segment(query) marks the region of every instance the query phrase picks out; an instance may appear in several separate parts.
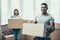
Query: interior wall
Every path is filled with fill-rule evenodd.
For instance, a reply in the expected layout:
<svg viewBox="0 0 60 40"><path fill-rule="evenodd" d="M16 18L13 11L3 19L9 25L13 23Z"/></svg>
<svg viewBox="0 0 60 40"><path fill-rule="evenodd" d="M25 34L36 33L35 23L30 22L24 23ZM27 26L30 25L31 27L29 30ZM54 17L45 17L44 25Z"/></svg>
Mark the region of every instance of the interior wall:
<svg viewBox="0 0 60 40"><path fill-rule="evenodd" d="M8 20L7 17L8 19L8 3L7 2L9 1L5 0L1 0L1 25L6 24L7 24Z"/></svg>
<svg viewBox="0 0 60 40"><path fill-rule="evenodd" d="M23 19L34 20L34 19L37 15L41 14L41 3L45 2L46 3L48 4L48 13L52 15L54 17L55 21L55 23L60 23L60 19L59 21L60 17L60 4L59 6L60 1L58 0L59 1L55 0L28 0L30 1L26 0L17 0L19 1L15 0L2 0L1 3L2 4L1 7L1 25L8 24L8 18L9 18L13 15L13 11L16 7L19 11L20 15ZM57 2L52 2L55 1Z"/></svg>
<svg viewBox="0 0 60 40"><path fill-rule="evenodd" d="M50 12L50 14L54 17L55 21L55 23L60 23L60 0L51 0ZM55 1L55 2L54 3L54 1Z"/></svg>
<svg viewBox="0 0 60 40"><path fill-rule="evenodd" d="M34 0L23 0L23 19L34 20Z"/></svg>
<svg viewBox="0 0 60 40"><path fill-rule="evenodd" d="M0 26L1 24L1 0L0 1Z"/></svg>
<svg viewBox="0 0 60 40"><path fill-rule="evenodd" d="M19 0L17 1L17 0L1 0L1 25L5 25L5 24L8 24L8 19L13 15L13 11L14 11L14 9L18 9L19 10L19 14L21 15L20 13L23 13L21 12L22 10L21 8L23 8L21 7L22 4L21 4L21 0ZM20 10L21 9L21 11ZM20 4L21 4L21 5Z"/></svg>
<svg viewBox="0 0 60 40"><path fill-rule="evenodd" d="M2 40L2 36L1 25L1 0L0 1L0 40Z"/></svg>

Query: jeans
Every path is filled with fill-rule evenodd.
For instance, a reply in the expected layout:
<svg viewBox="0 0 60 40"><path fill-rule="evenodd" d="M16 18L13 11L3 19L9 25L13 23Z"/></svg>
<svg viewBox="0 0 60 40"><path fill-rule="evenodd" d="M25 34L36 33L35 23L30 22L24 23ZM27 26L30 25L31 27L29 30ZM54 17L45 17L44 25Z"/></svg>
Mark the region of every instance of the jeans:
<svg viewBox="0 0 60 40"><path fill-rule="evenodd" d="M14 34L14 36L15 40L20 40L21 29L19 28L15 28L17 29L12 29L12 31Z"/></svg>
<svg viewBox="0 0 60 40"><path fill-rule="evenodd" d="M35 37L34 40L51 40L51 38L41 37Z"/></svg>

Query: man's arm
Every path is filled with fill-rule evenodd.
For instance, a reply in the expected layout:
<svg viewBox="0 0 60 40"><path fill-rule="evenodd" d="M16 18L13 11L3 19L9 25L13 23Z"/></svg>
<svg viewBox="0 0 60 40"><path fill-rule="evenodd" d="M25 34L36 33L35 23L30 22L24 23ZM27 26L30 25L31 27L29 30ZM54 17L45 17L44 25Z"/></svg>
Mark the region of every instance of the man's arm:
<svg viewBox="0 0 60 40"><path fill-rule="evenodd" d="M55 23L52 21L50 21L51 32L53 32L55 29Z"/></svg>
<svg viewBox="0 0 60 40"><path fill-rule="evenodd" d="M47 29L47 33L52 33L55 29L55 24L52 20L50 23L50 28Z"/></svg>
<svg viewBox="0 0 60 40"><path fill-rule="evenodd" d="M55 23L51 21L50 24L50 28L48 28L46 34L47 34L46 37L50 36L50 32L51 34L55 29Z"/></svg>
<svg viewBox="0 0 60 40"><path fill-rule="evenodd" d="M49 32L52 33L55 29L55 25L54 18L52 16L49 21L50 25L50 27Z"/></svg>

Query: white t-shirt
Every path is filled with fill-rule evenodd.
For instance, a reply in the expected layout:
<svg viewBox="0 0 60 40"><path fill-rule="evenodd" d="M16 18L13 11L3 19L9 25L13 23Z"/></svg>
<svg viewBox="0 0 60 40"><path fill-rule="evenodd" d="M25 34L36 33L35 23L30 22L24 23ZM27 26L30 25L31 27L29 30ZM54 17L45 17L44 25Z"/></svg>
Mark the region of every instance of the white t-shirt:
<svg viewBox="0 0 60 40"><path fill-rule="evenodd" d="M44 31L45 31L44 34L46 37L46 33L47 29L51 28L50 25L51 20L53 22L54 22L54 18L50 15L49 14L43 15L42 14L37 16L36 15L35 21L40 24L44 24L45 25L44 28L45 26Z"/></svg>
<svg viewBox="0 0 60 40"><path fill-rule="evenodd" d="M11 16L11 18L17 19L21 19L21 16L17 15L19 16Z"/></svg>

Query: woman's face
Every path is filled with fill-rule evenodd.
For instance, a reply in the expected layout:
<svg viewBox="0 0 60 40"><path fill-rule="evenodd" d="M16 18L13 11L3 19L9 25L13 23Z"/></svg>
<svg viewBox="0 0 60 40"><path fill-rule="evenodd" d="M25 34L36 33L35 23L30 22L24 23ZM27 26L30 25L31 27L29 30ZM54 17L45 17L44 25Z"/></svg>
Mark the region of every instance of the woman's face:
<svg viewBox="0 0 60 40"><path fill-rule="evenodd" d="M19 13L18 10L15 10L14 12L14 16L15 14L16 16L20 14Z"/></svg>

